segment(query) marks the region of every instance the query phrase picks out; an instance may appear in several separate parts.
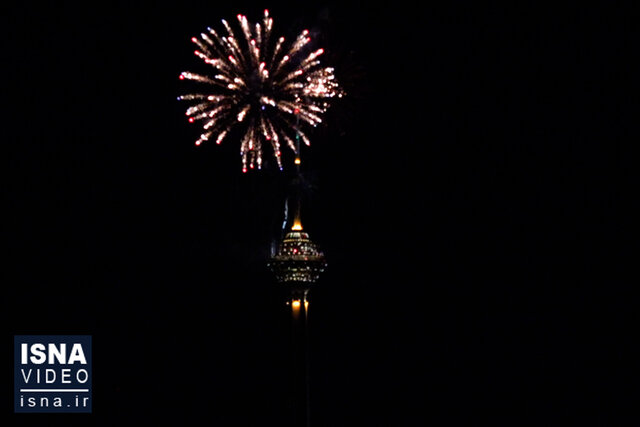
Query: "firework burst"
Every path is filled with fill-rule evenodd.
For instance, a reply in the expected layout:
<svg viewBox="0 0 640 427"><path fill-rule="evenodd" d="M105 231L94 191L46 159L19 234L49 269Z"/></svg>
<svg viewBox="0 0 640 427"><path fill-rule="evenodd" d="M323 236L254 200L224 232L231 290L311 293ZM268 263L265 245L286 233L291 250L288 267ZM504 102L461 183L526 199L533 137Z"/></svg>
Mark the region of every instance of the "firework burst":
<svg viewBox="0 0 640 427"><path fill-rule="evenodd" d="M301 130L302 125L316 126L322 122L322 117L329 106L331 98L342 97L343 93L335 78L333 68L321 66L319 58L324 52L323 48L309 51L308 45L311 40L307 29L288 45L283 37L275 39L272 35L273 20L266 9L261 23L251 24L244 15L237 15L241 34L238 38L227 21L221 20L227 35L221 36L212 28L191 40L199 48L193 53L214 69L210 74L182 72L179 79L195 81L202 88L196 93L179 96L178 100L191 101L186 113L189 123L201 122L203 131L194 144L199 145L212 138L219 145L234 127L242 127L240 150L243 172L256 167L260 170L263 160L263 144L271 145L278 167L282 169L282 146L286 145L298 155L300 139L306 146L310 144L309 136Z"/></svg>

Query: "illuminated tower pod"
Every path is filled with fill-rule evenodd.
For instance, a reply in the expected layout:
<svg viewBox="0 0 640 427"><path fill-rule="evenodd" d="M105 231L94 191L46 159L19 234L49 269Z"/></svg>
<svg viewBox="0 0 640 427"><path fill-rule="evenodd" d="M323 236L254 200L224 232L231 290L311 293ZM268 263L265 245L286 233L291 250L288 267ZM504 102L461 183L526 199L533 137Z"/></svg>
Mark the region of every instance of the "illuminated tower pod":
<svg viewBox="0 0 640 427"><path fill-rule="evenodd" d="M312 284L316 282L327 265L323 254L309 238L309 234L303 231L300 221L296 220L292 228L285 236L280 244L277 252L271 259L269 266L276 276L278 282L288 286L291 292L290 301L293 309L299 308L301 304L308 308L308 301L307 296Z"/></svg>
<svg viewBox="0 0 640 427"><path fill-rule="evenodd" d="M280 244L276 253L269 262L269 266L275 275L278 282L288 287L289 291L288 303L291 307L293 329L294 389L294 414L295 426L310 426L309 397L309 347L308 316L309 302L307 297L311 287L317 280L327 265L323 254L310 239L308 233L303 231L300 221L296 219L292 228L284 237Z"/></svg>

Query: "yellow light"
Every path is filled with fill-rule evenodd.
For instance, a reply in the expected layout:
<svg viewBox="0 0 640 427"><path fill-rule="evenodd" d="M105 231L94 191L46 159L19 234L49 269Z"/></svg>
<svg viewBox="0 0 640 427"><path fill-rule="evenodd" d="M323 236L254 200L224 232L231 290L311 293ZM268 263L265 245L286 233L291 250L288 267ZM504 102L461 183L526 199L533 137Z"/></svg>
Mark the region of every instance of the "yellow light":
<svg viewBox="0 0 640 427"><path fill-rule="evenodd" d="M302 226L301 222L299 219L295 219L294 222L294 223L291 229L293 231L300 231L303 229Z"/></svg>
<svg viewBox="0 0 640 427"><path fill-rule="evenodd" d="M296 157L294 162L296 165L300 165L301 163L301 159L298 157Z"/></svg>
<svg viewBox="0 0 640 427"><path fill-rule="evenodd" d="M298 310L300 307L300 300L293 300L292 303L292 307L294 310Z"/></svg>
<svg viewBox="0 0 640 427"><path fill-rule="evenodd" d="M306 299L304 302L305 310L308 310L309 303Z"/></svg>

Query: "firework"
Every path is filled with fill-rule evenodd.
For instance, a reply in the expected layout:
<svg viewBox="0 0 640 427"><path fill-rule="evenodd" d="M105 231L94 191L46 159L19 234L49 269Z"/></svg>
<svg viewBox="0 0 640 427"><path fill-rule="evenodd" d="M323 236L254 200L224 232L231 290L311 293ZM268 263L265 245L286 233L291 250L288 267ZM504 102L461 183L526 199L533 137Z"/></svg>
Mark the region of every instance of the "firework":
<svg viewBox="0 0 640 427"><path fill-rule="evenodd" d="M301 126L315 127L322 122L322 117L329 106L331 98L342 97L343 93L335 78L333 68L321 66L319 57L324 53L324 49L310 50L308 46L311 39L307 29L288 45L283 37L277 38L272 37L273 20L266 9L262 22L252 25L243 14L237 16L240 32L238 37L227 21L221 20L227 35L221 36L212 27L191 41L198 46L194 54L214 69L207 74L187 72L180 73L180 79L196 82L201 89L196 93L179 96L178 100L190 101L190 105L185 112L189 122L202 124L202 133L194 144L199 145L208 140L214 140L219 145L234 127L241 127L240 150L243 172L255 167L260 169L263 162L263 144L270 145L278 165L282 169L282 146L286 145L298 155L300 139L308 146L311 142Z"/></svg>

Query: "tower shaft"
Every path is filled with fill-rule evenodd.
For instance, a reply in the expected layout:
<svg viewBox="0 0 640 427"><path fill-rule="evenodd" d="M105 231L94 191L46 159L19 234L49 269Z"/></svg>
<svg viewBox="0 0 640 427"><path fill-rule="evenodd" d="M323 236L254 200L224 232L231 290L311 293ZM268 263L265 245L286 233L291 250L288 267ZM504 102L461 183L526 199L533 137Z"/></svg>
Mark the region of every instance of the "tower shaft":
<svg viewBox="0 0 640 427"><path fill-rule="evenodd" d="M292 330L293 366L293 396L294 426L299 427L310 427L310 391L309 360L310 356L309 341L309 333L308 314L309 304L306 298L306 291L302 296L297 292L292 292L290 304L291 308Z"/></svg>

